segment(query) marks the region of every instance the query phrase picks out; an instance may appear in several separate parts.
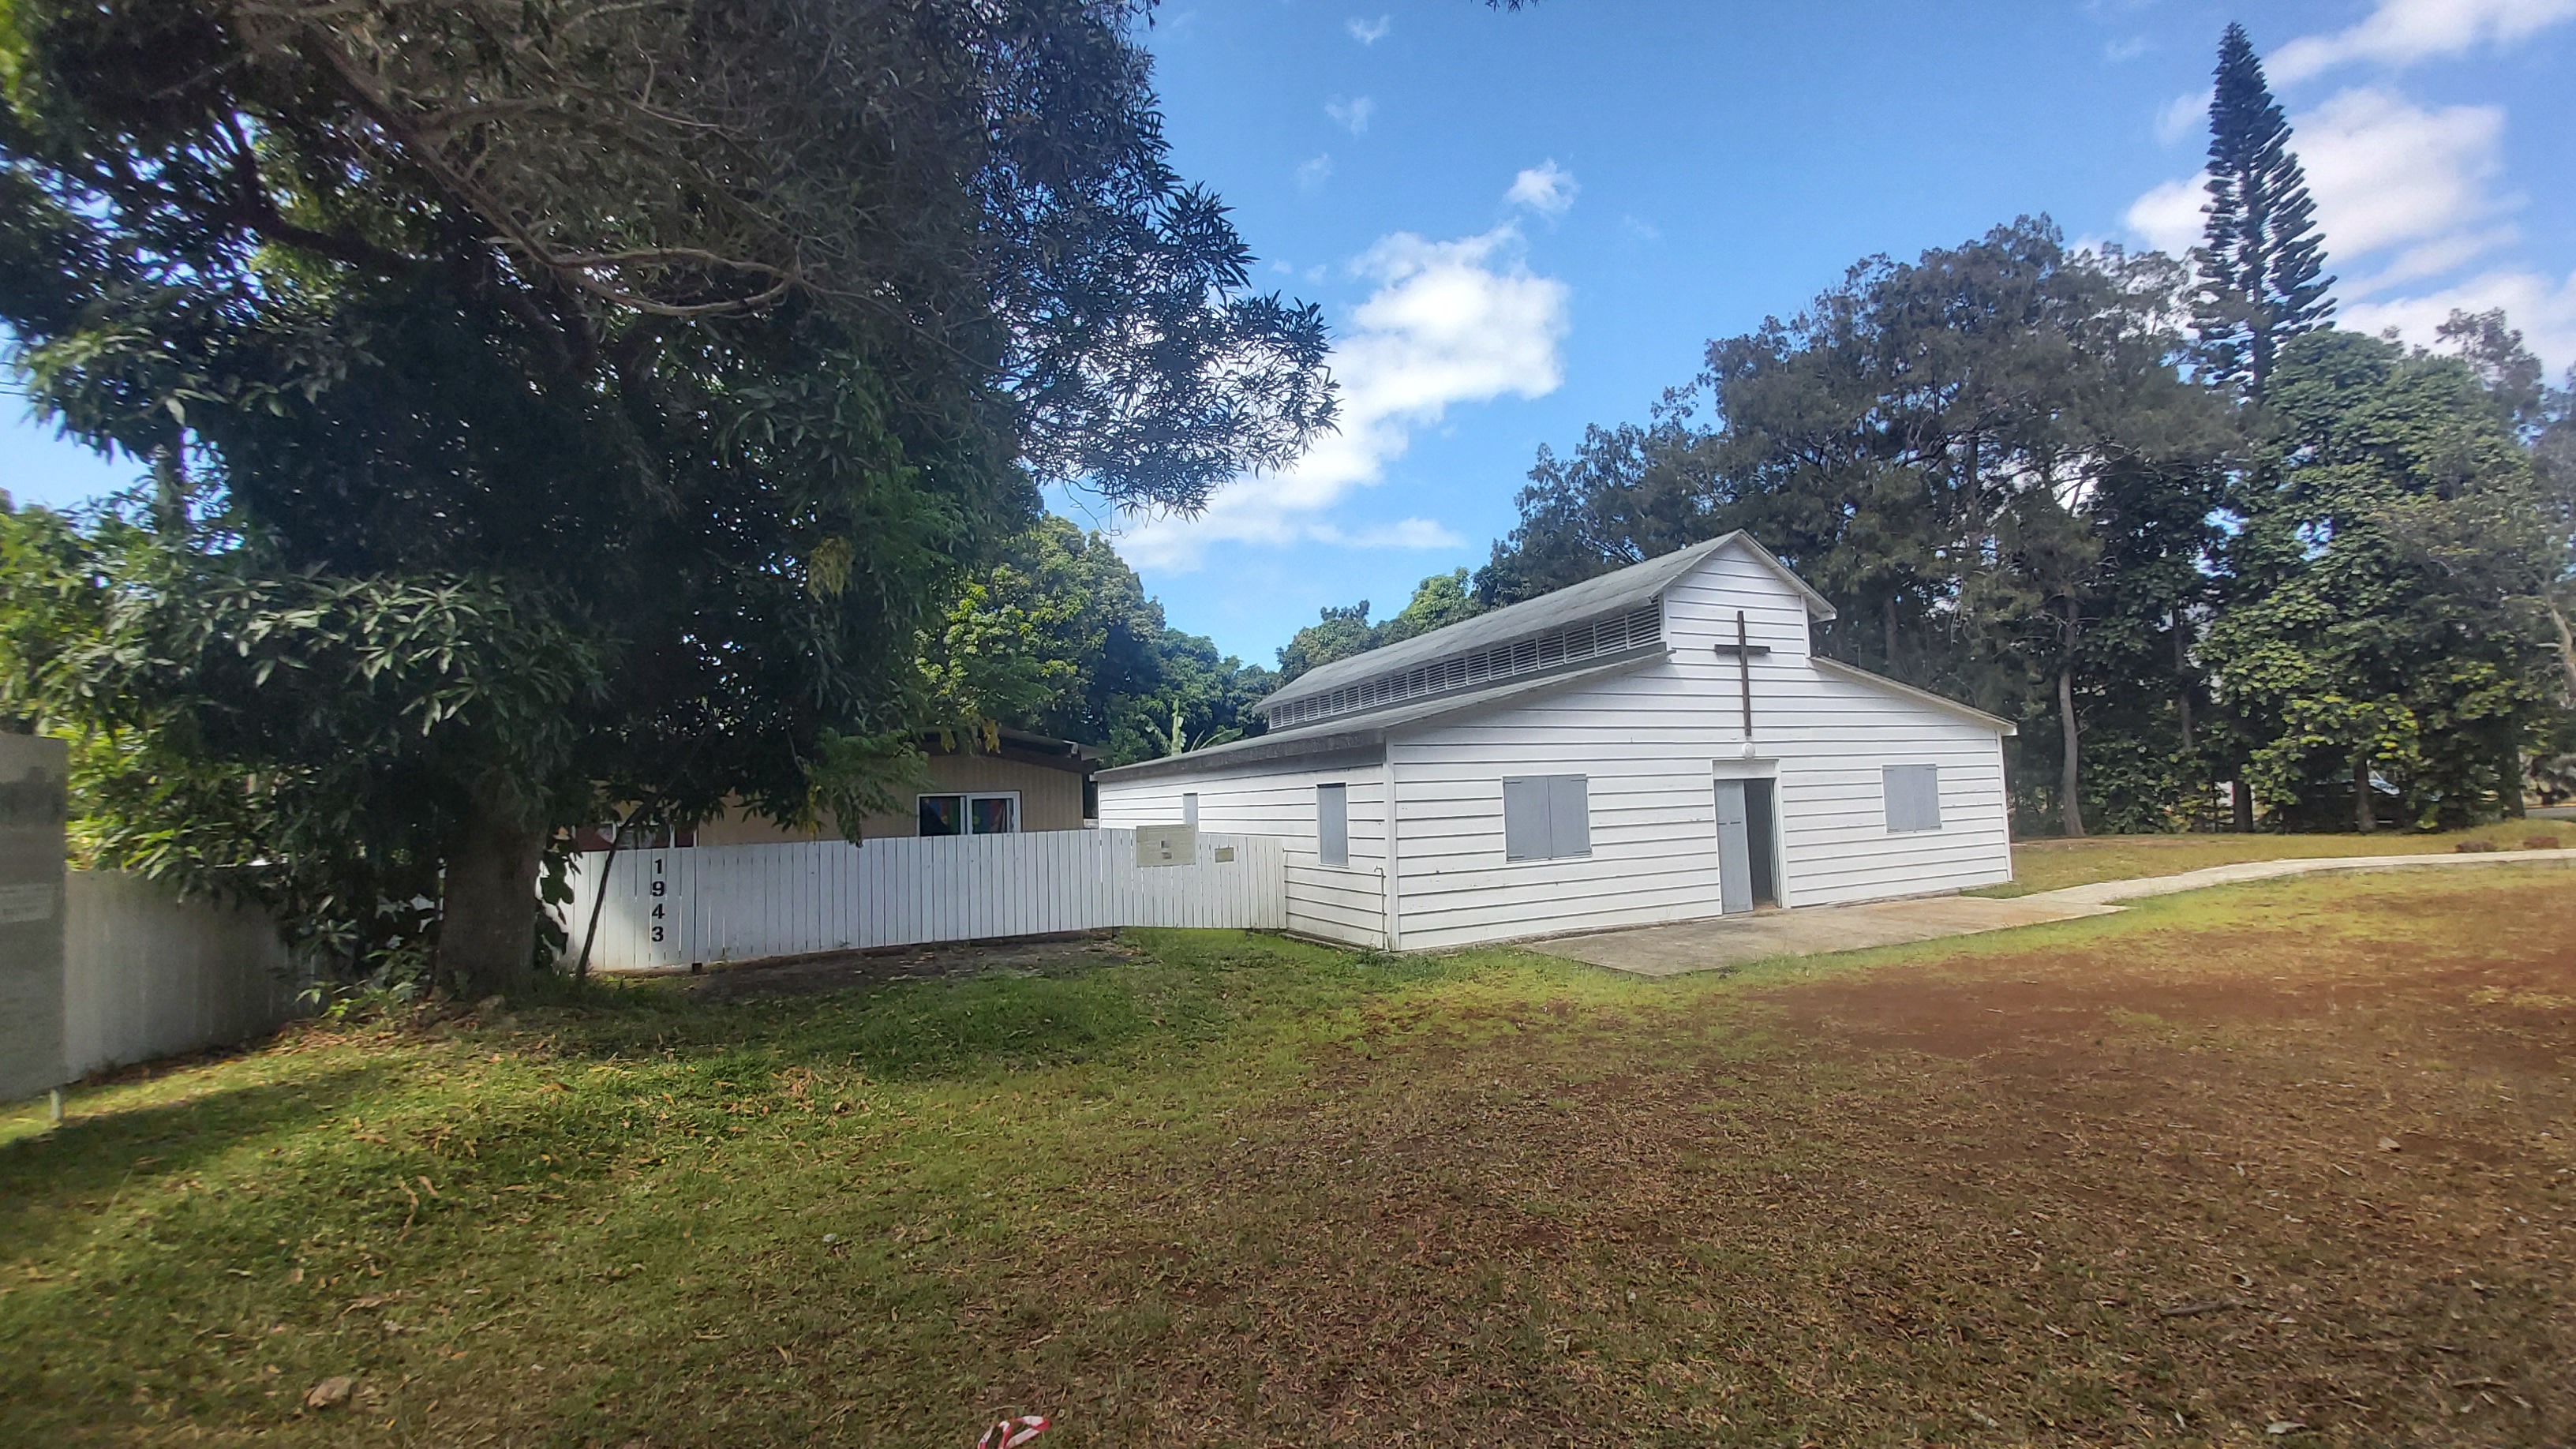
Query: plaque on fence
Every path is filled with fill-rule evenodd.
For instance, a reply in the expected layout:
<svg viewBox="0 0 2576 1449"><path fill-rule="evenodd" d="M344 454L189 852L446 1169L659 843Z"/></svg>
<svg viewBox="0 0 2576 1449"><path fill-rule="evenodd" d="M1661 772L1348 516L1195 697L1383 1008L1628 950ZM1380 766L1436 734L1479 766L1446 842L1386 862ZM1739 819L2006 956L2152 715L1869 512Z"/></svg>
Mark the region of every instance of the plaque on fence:
<svg viewBox="0 0 2576 1449"><path fill-rule="evenodd" d="M1182 825L1142 826L1136 829L1137 862L1140 867L1183 866L1196 864L1196 826Z"/></svg>
<svg viewBox="0 0 2576 1449"><path fill-rule="evenodd" d="M63 1079L63 914L66 745L58 740L0 733L0 1102L59 1086Z"/></svg>

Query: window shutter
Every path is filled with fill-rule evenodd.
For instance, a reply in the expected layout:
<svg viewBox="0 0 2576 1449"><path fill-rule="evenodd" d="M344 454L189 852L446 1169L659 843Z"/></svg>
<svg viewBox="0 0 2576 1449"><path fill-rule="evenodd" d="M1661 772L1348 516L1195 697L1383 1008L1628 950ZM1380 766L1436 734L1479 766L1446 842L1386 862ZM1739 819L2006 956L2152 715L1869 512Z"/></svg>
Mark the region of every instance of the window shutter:
<svg viewBox="0 0 2576 1449"><path fill-rule="evenodd" d="M1503 782L1503 794L1506 859L1511 861L1541 859L1549 855L1549 789L1546 777L1506 777Z"/></svg>
<svg viewBox="0 0 2576 1449"><path fill-rule="evenodd" d="M1549 777L1549 854L1558 857L1586 856L1590 854L1588 819L1588 782L1585 776L1576 775Z"/></svg>
<svg viewBox="0 0 2576 1449"><path fill-rule="evenodd" d="M1892 765L1883 767L1883 789L1888 830L1892 833L1936 831L1941 828L1937 767L1929 765Z"/></svg>
<svg viewBox="0 0 2576 1449"><path fill-rule="evenodd" d="M1349 857L1348 839L1347 785L1338 783L1317 786L1317 836L1319 857L1322 865L1347 866Z"/></svg>
<svg viewBox="0 0 2576 1449"><path fill-rule="evenodd" d="M1183 824L1195 826L1199 823L1199 795L1195 792L1185 792L1181 795Z"/></svg>

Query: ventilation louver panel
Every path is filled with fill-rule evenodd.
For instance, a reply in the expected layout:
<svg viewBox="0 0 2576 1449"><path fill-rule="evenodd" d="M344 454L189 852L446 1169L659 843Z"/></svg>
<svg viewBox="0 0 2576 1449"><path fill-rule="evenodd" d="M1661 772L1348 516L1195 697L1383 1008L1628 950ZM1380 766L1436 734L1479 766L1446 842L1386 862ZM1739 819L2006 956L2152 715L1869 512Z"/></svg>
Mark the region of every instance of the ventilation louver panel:
<svg viewBox="0 0 2576 1449"><path fill-rule="evenodd" d="M1408 671L1372 678L1279 706L1268 713L1272 729L1285 729L1417 699L1467 690L1657 643L1660 639L1660 607L1652 601L1634 610L1434 661Z"/></svg>

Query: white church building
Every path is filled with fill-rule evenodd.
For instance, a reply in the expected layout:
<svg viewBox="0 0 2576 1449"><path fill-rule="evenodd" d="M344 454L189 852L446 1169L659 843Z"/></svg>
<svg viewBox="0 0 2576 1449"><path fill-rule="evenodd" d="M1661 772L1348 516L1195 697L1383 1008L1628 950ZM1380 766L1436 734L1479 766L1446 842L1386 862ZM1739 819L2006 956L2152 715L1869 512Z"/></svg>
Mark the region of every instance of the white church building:
<svg viewBox="0 0 2576 1449"><path fill-rule="evenodd" d="M2011 879L2002 740L2014 727L2004 719L1814 654L1810 625L1835 617L1829 603L1746 535L1738 532L1308 672L1264 699L1265 735L1097 774L1102 826L1194 825L1209 831L1279 836L1285 843L1290 928L1364 946L1419 949L1952 891Z"/></svg>

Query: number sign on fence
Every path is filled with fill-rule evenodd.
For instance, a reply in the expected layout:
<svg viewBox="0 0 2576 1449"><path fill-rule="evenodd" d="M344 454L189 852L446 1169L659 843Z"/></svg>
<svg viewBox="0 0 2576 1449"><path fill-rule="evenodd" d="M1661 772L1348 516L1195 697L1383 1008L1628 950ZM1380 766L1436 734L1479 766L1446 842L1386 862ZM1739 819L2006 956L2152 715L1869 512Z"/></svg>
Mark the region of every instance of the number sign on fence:
<svg viewBox="0 0 2576 1449"><path fill-rule="evenodd" d="M1195 834L1193 861L1144 867L1133 830L1103 829L999 835L808 842L619 851L608 868L591 964L603 970L679 970L695 964L935 942L995 939L1131 926L1280 929L1288 926L1281 842L1266 837ZM578 856L573 899L561 913L576 953L590 922L606 852Z"/></svg>

